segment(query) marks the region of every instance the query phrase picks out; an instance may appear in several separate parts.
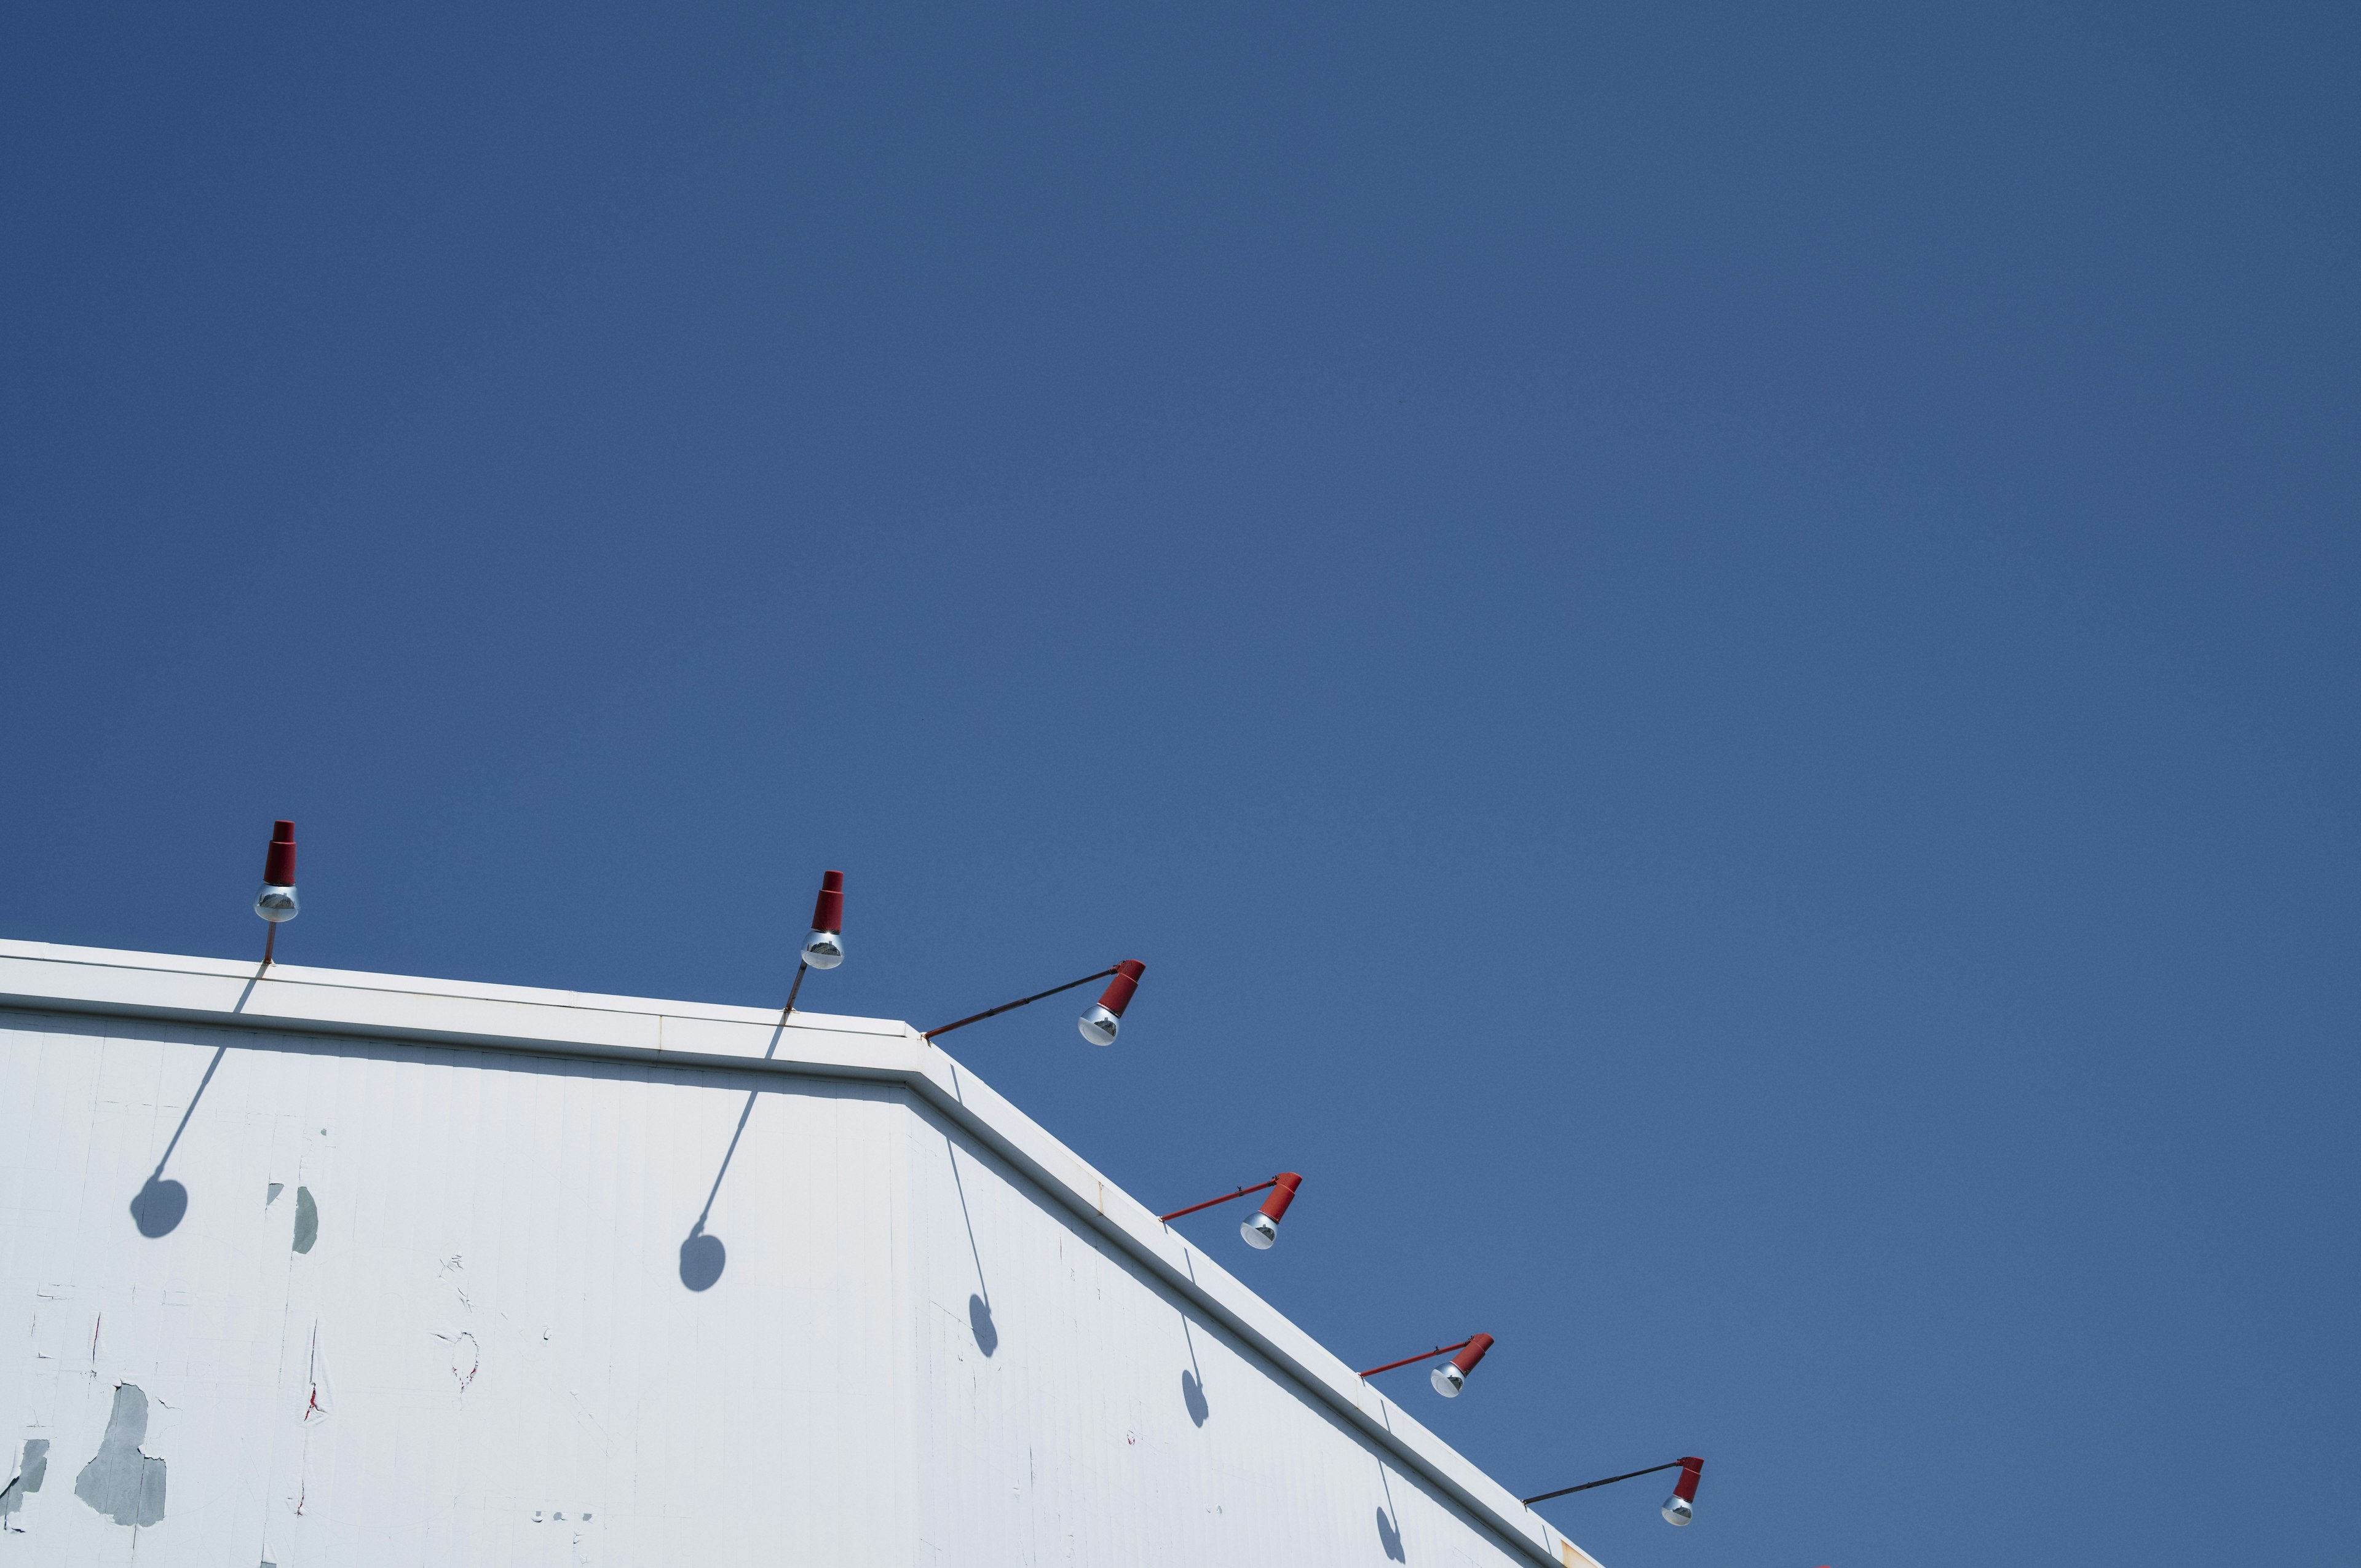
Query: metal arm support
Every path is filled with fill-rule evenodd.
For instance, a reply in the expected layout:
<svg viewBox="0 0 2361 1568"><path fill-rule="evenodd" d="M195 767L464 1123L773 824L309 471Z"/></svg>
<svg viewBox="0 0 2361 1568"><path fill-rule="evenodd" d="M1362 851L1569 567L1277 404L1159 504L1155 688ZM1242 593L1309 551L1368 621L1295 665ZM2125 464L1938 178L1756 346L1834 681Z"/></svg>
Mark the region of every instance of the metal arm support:
<svg viewBox="0 0 2361 1568"><path fill-rule="evenodd" d="M1461 1350L1473 1343L1473 1336L1455 1344L1444 1346L1359 1373L1359 1376L1365 1379L1381 1373Z"/></svg>
<svg viewBox="0 0 2361 1568"><path fill-rule="evenodd" d="M929 1040L940 1035L1063 992L1116 973L1120 966L1111 966L1106 969L1049 990L1001 1005L926 1032L921 1037Z"/></svg>
<svg viewBox="0 0 2361 1568"><path fill-rule="evenodd" d="M1677 1460L1663 1464L1554 1491L1521 1500L1527 1507L1537 1502L1665 1470L1682 1468L1684 1461Z"/></svg>
<svg viewBox="0 0 2361 1568"><path fill-rule="evenodd" d="M1199 1211L1233 1201L1236 1198L1276 1187L1278 1179L1274 1178L1264 1182L1248 1187L1241 1187L1232 1193L1210 1200L1159 1216L1159 1222L1168 1223L1173 1220Z"/></svg>

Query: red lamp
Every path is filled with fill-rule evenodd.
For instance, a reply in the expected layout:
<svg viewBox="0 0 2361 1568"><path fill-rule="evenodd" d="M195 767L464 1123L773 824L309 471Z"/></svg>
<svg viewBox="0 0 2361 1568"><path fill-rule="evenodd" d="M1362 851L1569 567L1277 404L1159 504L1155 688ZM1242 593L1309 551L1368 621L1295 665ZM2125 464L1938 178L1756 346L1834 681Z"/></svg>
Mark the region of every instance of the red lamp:
<svg viewBox="0 0 2361 1568"><path fill-rule="evenodd" d="M1451 1362L1431 1372L1431 1381L1437 1392L1447 1398L1456 1398L1464 1386L1466 1378L1496 1342L1491 1335L1480 1333L1455 1344L1444 1346L1359 1373L1363 1378L1456 1351Z"/></svg>
<svg viewBox="0 0 2361 1568"><path fill-rule="evenodd" d="M840 965L844 957L841 937L843 923L843 873L831 870L824 872L822 884L816 902L811 928L801 948L802 961L812 969L828 970Z"/></svg>
<svg viewBox="0 0 2361 1568"><path fill-rule="evenodd" d="M1672 1494L1662 1506L1660 1510L1666 1521L1675 1526L1685 1526L1692 1521L1694 1499L1701 1475L1702 1458L1688 1455L1680 1461L1682 1471Z"/></svg>
<svg viewBox="0 0 2361 1568"><path fill-rule="evenodd" d="M1248 1245L1259 1250L1268 1249L1275 1244L1279 1224L1299 1190L1302 1179L1297 1173L1283 1172L1266 1182L1238 1189L1235 1192L1159 1216L1160 1222L1168 1223L1176 1219L1257 1191L1270 1190L1272 1194L1259 1206L1257 1213L1240 1225L1241 1234Z"/></svg>
<svg viewBox="0 0 2361 1568"><path fill-rule="evenodd" d="M1096 1003L1080 1017L1079 1027L1082 1036L1091 1043L1103 1047L1113 1044L1118 1034L1121 1017L1137 988L1138 981L1144 973L1144 964L1137 960L1124 960L1116 966L1115 975Z"/></svg>
<svg viewBox="0 0 2361 1568"><path fill-rule="evenodd" d="M844 877L840 871L826 870L815 905L810 929L800 949L798 965L781 1019L782 1025L793 1010L805 973L810 969L829 970L842 963L844 956L841 936L843 923Z"/></svg>
<svg viewBox="0 0 2361 1568"><path fill-rule="evenodd" d="M254 903L255 913L269 924L263 963L271 963L277 926L296 917L301 911L296 884L296 845L293 822L283 819L275 820L272 839L267 850L263 882Z"/></svg>

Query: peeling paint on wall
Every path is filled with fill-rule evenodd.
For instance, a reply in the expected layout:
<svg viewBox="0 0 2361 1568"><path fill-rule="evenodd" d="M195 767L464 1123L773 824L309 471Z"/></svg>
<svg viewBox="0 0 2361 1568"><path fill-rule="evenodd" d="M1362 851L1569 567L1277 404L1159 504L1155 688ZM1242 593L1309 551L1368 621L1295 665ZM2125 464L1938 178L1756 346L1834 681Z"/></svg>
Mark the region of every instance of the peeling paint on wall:
<svg viewBox="0 0 2361 1568"><path fill-rule="evenodd" d="M5 1520L21 1510L25 1496L41 1490L46 1473L46 1457L49 1443L48 1439L28 1439L24 1445L23 1462L18 1474L0 1492L0 1520ZM19 1525L9 1528L22 1530Z"/></svg>
<svg viewBox="0 0 2361 1568"><path fill-rule="evenodd" d="M292 1251L297 1254L308 1254L315 1243L318 1232L318 1212L315 1201L308 1187L298 1186L292 1246Z"/></svg>
<svg viewBox="0 0 2361 1568"><path fill-rule="evenodd" d="M143 1453L138 1447L147 1432L148 1399L142 1388L127 1383L117 1386L109 1422L98 1452L78 1475L74 1492L85 1504L121 1525L138 1527L154 1526L165 1517L167 1462Z"/></svg>

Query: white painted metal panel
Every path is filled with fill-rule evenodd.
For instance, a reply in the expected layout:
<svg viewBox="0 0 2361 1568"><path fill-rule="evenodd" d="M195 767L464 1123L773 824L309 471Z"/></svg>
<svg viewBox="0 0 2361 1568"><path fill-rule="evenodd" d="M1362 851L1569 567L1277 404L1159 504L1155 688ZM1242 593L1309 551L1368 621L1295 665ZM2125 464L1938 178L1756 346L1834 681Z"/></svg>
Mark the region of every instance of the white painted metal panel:
<svg viewBox="0 0 2361 1568"><path fill-rule="evenodd" d="M48 1440L50 1473L8 1520L10 1551L54 1563L371 1563L743 1561L795 1540L818 1562L900 1563L909 1558L906 1385L917 1359L894 1299L907 1094L886 1086L616 1065L58 1017L0 1030L0 1073L38 1108L0 1168L6 1201L0 1294L26 1329L20 1354L0 1354L0 1400L16 1441ZM75 1495L76 1472L100 1450L120 1384L145 1394L148 1417L137 1446L169 1466L164 1519L142 1529L120 1525ZM170 1145L161 1180L186 1191L186 1211L165 1234L143 1236L129 1208ZM701 1291L683 1284L680 1248L712 1192L707 1232L729 1250L719 1277ZM299 1205L317 1218L316 1237L297 1252ZM718 1190L715 1179L742 1113L747 1124Z"/></svg>
<svg viewBox="0 0 2361 1568"><path fill-rule="evenodd" d="M0 1320L23 1325L16 1354L0 1335L0 1410L13 1466L31 1442L49 1444L40 1488L0 1498L0 1554L54 1563L581 1563L779 1559L845 1563L1587 1562L1578 1552L940 1052L897 1025L649 1003L303 970L263 984L236 965L0 943ZM161 1519L145 1520L139 1483L161 1474ZM122 1387L144 1399L145 1431L131 1431ZM238 1012L276 982L266 1018Z"/></svg>

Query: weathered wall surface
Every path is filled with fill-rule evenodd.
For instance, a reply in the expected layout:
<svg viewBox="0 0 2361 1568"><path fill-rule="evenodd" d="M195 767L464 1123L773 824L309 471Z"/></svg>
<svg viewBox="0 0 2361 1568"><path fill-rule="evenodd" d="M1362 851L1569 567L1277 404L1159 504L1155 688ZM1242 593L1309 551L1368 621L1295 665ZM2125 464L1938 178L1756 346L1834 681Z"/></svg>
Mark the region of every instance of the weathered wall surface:
<svg viewBox="0 0 2361 1568"><path fill-rule="evenodd" d="M1 1562L242 1564L795 1563L1488 1563L1516 1560L1468 1514L1383 1458L1367 1439L900 1085L609 1062L203 1025L0 1012L0 1316Z"/></svg>

